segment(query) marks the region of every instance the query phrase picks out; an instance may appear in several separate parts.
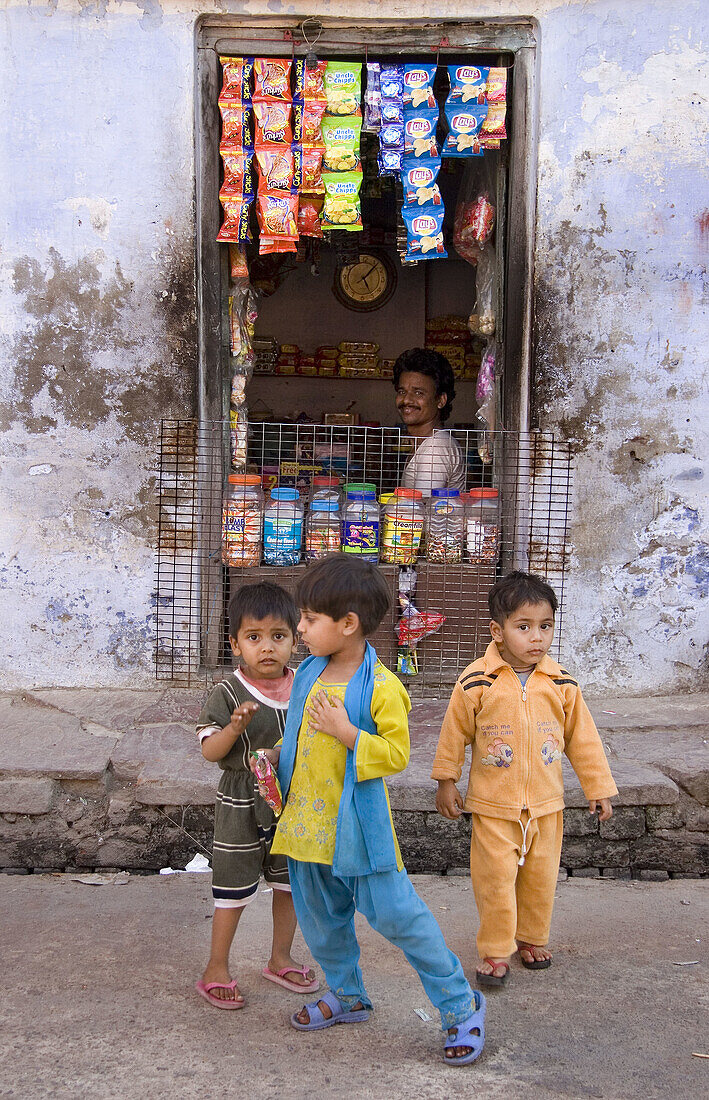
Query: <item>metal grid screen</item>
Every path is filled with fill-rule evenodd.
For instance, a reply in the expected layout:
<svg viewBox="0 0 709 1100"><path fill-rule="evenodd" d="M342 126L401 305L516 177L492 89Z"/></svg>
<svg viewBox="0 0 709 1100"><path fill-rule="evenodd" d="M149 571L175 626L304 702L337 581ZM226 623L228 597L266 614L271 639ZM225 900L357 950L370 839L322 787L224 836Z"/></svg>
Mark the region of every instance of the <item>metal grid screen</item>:
<svg viewBox="0 0 709 1100"><path fill-rule="evenodd" d="M483 651L489 640L487 593L495 578L517 567L545 576L560 600L553 654L559 655L562 637L571 483L571 455L569 445L544 432L518 433L452 429L443 433L445 453L453 452L456 477L467 509L458 550L429 554L430 502L422 541L411 569L388 561L380 540L380 566L391 591L392 609L371 640L385 664L400 670L411 695L445 694L464 667ZM269 579L292 591L308 564L270 564L262 557L259 565L235 568L222 563L222 499L229 465L230 443L228 422L162 421L158 471L158 541L156 561L156 678L186 684L218 680L231 666L226 610L230 593L239 585ZM402 429L394 428L249 422L246 473L259 474L267 504L273 487L296 488L307 509L314 477L329 475L340 483L375 486L376 501L406 481L405 471L412 459L412 441ZM417 643L413 656L398 635L402 591L429 626L445 620ZM481 508L489 511L493 501L493 538L470 541ZM296 663L308 654L300 647Z"/></svg>

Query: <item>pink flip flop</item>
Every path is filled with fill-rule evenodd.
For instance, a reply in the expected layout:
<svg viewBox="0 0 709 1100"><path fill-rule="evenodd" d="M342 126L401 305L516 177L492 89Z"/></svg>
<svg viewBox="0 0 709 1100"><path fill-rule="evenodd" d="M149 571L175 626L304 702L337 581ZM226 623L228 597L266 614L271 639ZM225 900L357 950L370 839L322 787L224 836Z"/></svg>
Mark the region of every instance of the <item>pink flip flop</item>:
<svg viewBox="0 0 709 1100"><path fill-rule="evenodd" d="M291 991L299 993L307 993L317 991L320 987L319 981L315 979L308 983L304 984L299 984L287 978L286 975L290 973L296 973L301 975L305 978L307 976L309 968L306 966L301 967L289 966L283 968L277 972L273 972L267 966L262 969L263 977Z"/></svg>
<svg viewBox="0 0 709 1100"><path fill-rule="evenodd" d="M213 1006L220 1009L233 1010L243 1009L245 1006L245 1000L232 1000L224 999L214 996L211 991L216 988L235 991L237 986L237 981L234 980L229 983L220 983L216 982L206 983L200 980L194 985L199 994Z"/></svg>

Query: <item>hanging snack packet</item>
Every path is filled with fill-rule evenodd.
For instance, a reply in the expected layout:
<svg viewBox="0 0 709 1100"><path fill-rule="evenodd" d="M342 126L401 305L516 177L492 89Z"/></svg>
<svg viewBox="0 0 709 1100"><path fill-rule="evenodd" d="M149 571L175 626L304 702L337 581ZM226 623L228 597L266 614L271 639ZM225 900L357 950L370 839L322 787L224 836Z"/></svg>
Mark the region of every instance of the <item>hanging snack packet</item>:
<svg viewBox="0 0 709 1100"><path fill-rule="evenodd" d="M304 102L308 100L320 100L325 101L325 94L324 77L327 66L326 60L318 60L314 68L309 68L305 58L299 58L294 61L295 85L294 101Z"/></svg>
<svg viewBox="0 0 709 1100"><path fill-rule="evenodd" d="M421 157L423 158L403 161L402 180L404 191L404 204L411 206L422 206L426 204L441 206L443 201L440 190L436 181L441 165L440 158Z"/></svg>
<svg viewBox="0 0 709 1100"><path fill-rule="evenodd" d="M438 157L438 148L436 140L436 132L439 116L438 108L431 109L427 108L420 108L413 112L407 112L404 124L404 153L406 157Z"/></svg>
<svg viewBox="0 0 709 1100"><path fill-rule="evenodd" d="M253 196L226 196L219 196L224 212L224 220L216 239L218 242L239 243L252 239L249 228L249 218L250 206Z"/></svg>
<svg viewBox="0 0 709 1100"><path fill-rule="evenodd" d="M486 97L488 104L506 103L507 76L507 69L503 67L489 67L486 85Z"/></svg>
<svg viewBox="0 0 709 1100"><path fill-rule="evenodd" d="M220 152L224 150L237 150L252 147L251 126L253 113L251 107L235 106L228 101L225 103L219 102L219 107L222 118L222 132L220 146Z"/></svg>
<svg viewBox="0 0 709 1100"><path fill-rule="evenodd" d="M378 156L379 174L383 176L400 174L404 149L403 122L387 123L382 122L380 133L380 150ZM395 108L398 118L403 118L403 94L403 65L381 65L380 78L381 112L391 114Z"/></svg>
<svg viewBox="0 0 709 1100"><path fill-rule="evenodd" d="M305 147L302 151L302 191L309 194L323 194L324 188L322 178L323 151L315 147Z"/></svg>
<svg viewBox="0 0 709 1100"><path fill-rule="evenodd" d="M285 193L281 191L264 191L259 192L257 199L257 214L261 233L268 238L298 240L297 221L298 197L295 193Z"/></svg>
<svg viewBox="0 0 709 1100"><path fill-rule="evenodd" d="M284 145L265 145L256 149L255 156L260 173L259 190L298 190L302 182L302 160L303 152L301 147Z"/></svg>
<svg viewBox="0 0 709 1100"><path fill-rule="evenodd" d="M445 105L445 113L450 128L445 140L442 152L442 156L471 156L482 155L479 134L487 113L488 109L485 105L469 104L464 107L448 99Z"/></svg>
<svg viewBox="0 0 709 1100"><path fill-rule="evenodd" d="M293 106L293 131L294 141L305 146L322 146L323 141L322 128L322 122L326 109L326 102L317 100L313 100L302 103L295 102Z"/></svg>
<svg viewBox="0 0 709 1100"><path fill-rule="evenodd" d="M254 114L256 123L255 138L255 145L258 146L270 143L279 143L289 145L292 141L292 132L290 120L291 111L290 104L273 101L259 101L254 103Z"/></svg>
<svg viewBox="0 0 709 1100"><path fill-rule="evenodd" d="M450 91L446 101L461 104L484 104L486 100L486 87L489 69L485 67L478 67L470 65L447 65L450 81Z"/></svg>
<svg viewBox="0 0 709 1100"><path fill-rule="evenodd" d="M323 234L320 215L323 207L324 200L323 196L303 194L299 196L298 221L298 230L301 237L309 237L322 238Z"/></svg>
<svg viewBox="0 0 709 1100"><path fill-rule="evenodd" d="M247 105L251 104L250 80L253 69L253 58L242 58L220 57L220 61L223 71L223 84L219 96L219 102Z"/></svg>
<svg viewBox="0 0 709 1100"><path fill-rule="evenodd" d="M364 97L364 114L363 131L376 133L380 130L382 119L381 112L380 63L367 63L366 86Z"/></svg>
<svg viewBox="0 0 709 1100"><path fill-rule="evenodd" d="M404 67L401 65L391 64L381 65L380 78L380 87L382 100L398 100L403 103L403 81Z"/></svg>
<svg viewBox="0 0 709 1100"><path fill-rule="evenodd" d="M351 172L358 169L361 171L360 162L360 134L362 122L361 117L333 117L326 115L322 123L322 131L325 148L323 156L323 170L331 172Z"/></svg>
<svg viewBox="0 0 709 1100"><path fill-rule="evenodd" d="M420 210L416 207L409 207L405 206L402 212L407 231L407 249L405 257L406 261L426 259L447 258L447 253L444 245L443 234L444 208L433 206L425 207Z"/></svg>
<svg viewBox="0 0 709 1100"><path fill-rule="evenodd" d="M224 177L219 196L232 196L237 197L248 196L253 197L254 187L251 150L240 149L236 150L224 149L221 155L224 169Z"/></svg>
<svg viewBox="0 0 709 1100"><path fill-rule="evenodd" d="M356 63L344 61L327 61L324 77L324 83L328 114L339 116L352 115L361 116L360 102L361 98L361 63Z"/></svg>
<svg viewBox="0 0 709 1100"><path fill-rule="evenodd" d="M499 103L488 106L487 115L483 121L480 133L481 138L499 139L507 137L505 125L506 107L506 103Z"/></svg>
<svg viewBox="0 0 709 1100"><path fill-rule="evenodd" d="M436 107L436 101L433 90L433 86L437 65L433 64L427 65L417 64L404 66L403 81L403 102L405 109L414 109L422 107L427 107L432 109Z"/></svg>
<svg viewBox="0 0 709 1100"><path fill-rule="evenodd" d="M292 61L283 59L261 58L255 60L253 68L255 88L253 96L254 101L269 101L278 100L288 104L293 100L290 87L290 77Z"/></svg>
<svg viewBox="0 0 709 1100"><path fill-rule="evenodd" d="M266 237L262 233L259 237L259 255L264 255L278 253L296 253L298 250L298 245L296 239L286 239ZM280 370L279 373L285 373Z"/></svg>
<svg viewBox="0 0 709 1100"><path fill-rule="evenodd" d="M248 279L249 275L246 254L243 248L236 244L230 243L229 251L230 276L232 280L244 279Z"/></svg>
<svg viewBox="0 0 709 1100"><path fill-rule="evenodd" d="M359 193L363 174L356 172L324 172L323 177L325 188L325 197L322 214L322 225L324 229L338 228L348 230L362 230L362 225Z"/></svg>

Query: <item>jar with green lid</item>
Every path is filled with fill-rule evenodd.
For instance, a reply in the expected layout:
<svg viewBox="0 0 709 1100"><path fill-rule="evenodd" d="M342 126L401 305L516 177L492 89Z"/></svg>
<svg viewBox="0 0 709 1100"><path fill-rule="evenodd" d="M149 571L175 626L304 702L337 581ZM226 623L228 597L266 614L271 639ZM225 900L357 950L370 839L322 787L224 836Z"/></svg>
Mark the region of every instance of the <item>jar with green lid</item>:
<svg viewBox="0 0 709 1100"><path fill-rule="evenodd" d="M345 486L346 498L342 519L342 551L367 561L378 562L379 556L379 531L380 513L376 498L375 486L371 483L350 483Z"/></svg>

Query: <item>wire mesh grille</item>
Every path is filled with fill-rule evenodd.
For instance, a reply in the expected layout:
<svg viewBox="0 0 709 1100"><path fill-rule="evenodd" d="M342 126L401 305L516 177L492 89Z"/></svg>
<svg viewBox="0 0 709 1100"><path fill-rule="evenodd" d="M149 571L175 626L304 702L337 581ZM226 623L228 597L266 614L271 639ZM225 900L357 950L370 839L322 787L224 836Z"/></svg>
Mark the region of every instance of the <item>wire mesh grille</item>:
<svg viewBox="0 0 709 1100"><path fill-rule="evenodd" d="M309 531L307 502L313 491L313 478L329 476L344 484L373 485L382 515L381 496L413 481L425 492L422 500L405 497L404 506L426 509L426 520L419 549L384 548L385 523L380 520L379 563L391 591L393 607L371 640L384 663L400 671L411 694L432 696L447 691L465 666L483 651L489 639L487 593L497 577L516 567L545 576L555 589L560 604L552 655L559 655L562 639L572 467L569 445L544 432L518 433L453 429L440 432L426 463L423 443L414 454L413 441L403 429L331 424L253 423L249 423L246 472L259 475L267 505L273 488L296 488L305 506L305 531ZM272 564L262 556L260 563L238 568L222 563L222 501L230 454L229 424L225 422L162 421L158 470L158 542L156 560L156 678L186 684L219 680L232 665L226 611L230 594L240 585L270 579L292 592L308 564ZM466 509L462 517L459 502L445 528L444 551L434 549L436 528L431 512L430 485L443 477L461 491ZM413 647L400 645L401 590L432 627L437 615L445 620ZM294 663L308 655L301 645ZM415 557L413 569L406 567L408 554Z"/></svg>

